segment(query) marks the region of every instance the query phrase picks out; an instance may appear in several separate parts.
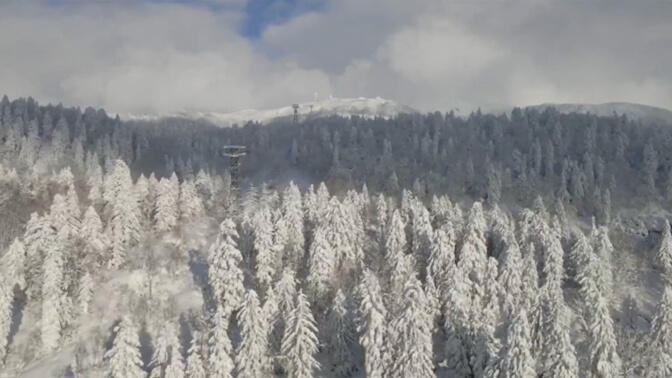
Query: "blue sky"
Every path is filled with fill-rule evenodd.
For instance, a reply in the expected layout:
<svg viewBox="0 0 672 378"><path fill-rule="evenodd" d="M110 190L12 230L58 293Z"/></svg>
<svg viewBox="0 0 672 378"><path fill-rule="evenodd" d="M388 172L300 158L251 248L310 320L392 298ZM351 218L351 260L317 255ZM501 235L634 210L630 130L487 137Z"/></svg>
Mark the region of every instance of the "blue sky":
<svg viewBox="0 0 672 378"><path fill-rule="evenodd" d="M245 7L245 21L241 31L244 36L251 38L259 38L265 27L271 24L276 24L284 22L296 16L309 11L316 11L322 8L324 4L323 0L304 1L296 0L249 0Z"/></svg>
<svg viewBox="0 0 672 378"><path fill-rule="evenodd" d="M258 39L261 35L266 27L270 25L283 23L295 17L307 12L318 11L324 7L326 0L243 0L239 1L233 0L148 0L158 3L175 3L209 8L214 12L225 12L233 10L238 10L241 2L244 2L243 7L244 19L239 31L242 36L251 39ZM70 1L68 0L51 0L54 1Z"/></svg>

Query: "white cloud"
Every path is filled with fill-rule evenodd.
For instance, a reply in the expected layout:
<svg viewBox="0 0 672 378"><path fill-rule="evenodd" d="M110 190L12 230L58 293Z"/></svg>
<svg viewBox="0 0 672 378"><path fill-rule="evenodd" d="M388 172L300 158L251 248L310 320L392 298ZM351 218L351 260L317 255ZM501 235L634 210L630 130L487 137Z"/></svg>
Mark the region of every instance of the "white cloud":
<svg viewBox="0 0 672 378"><path fill-rule="evenodd" d="M122 7L96 4L91 6L65 7L35 7L0 5L0 51L11 52L0 54L0 91L12 96L33 96L42 101L63 102L67 104L102 106L114 112L170 112L188 109L225 111L249 107L263 107L284 105L298 97L308 100L316 90L329 92L328 76L321 72L270 60L255 51L248 41L236 34L241 15L230 12L219 13L206 9L170 4L148 4Z"/></svg>
<svg viewBox="0 0 672 378"><path fill-rule="evenodd" d="M672 24L672 4L646 0L635 4L619 0L607 2L565 2L558 0L507 2L448 2L440 0L328 0L320 10L301 14L284 23L267 27L260 40L251 41L239 36L245 0L211 0L225 6L200 6L168 3L121 3L78 2L55 5L0 2L0 91L13 97L30 95L43 102L101 106L113 112L172 112L182 110L226 111L250 107L271 107L311 99L314 92L339 96L382 96L426 110L539 103L632 101L672 108Z"/></svg>
<svg viewBox="0 0 672 378"><path fill-rule="evenodd" d="M672 72L663 68L672 65L672 24L666 21L672 18L672 4L646 0L635 5L625 1L567 2L556 0L507 2L451 2L427 0L382 3L377 0L355 1L332 1L325 14L311 14L268 29L264 37L265 49L296 59L300 65L323 68L329 72L338 95L379 95L393 98L425 110L459 107L464 109L515 104L525 105L546 102L574 101L591 102L625 101L640 102L672 108Z"/></svg>

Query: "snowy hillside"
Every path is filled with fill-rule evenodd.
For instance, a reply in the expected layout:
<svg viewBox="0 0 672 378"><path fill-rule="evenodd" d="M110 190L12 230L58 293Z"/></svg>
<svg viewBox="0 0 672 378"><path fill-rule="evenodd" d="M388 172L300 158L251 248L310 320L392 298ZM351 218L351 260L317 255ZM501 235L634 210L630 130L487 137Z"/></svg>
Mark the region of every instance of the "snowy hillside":
<svg viewBox="0 0 672 378"><path fill-rule="evenodd" d="M615 113L619 115L624 114L630 119L651 122L672 124L672 111L662 108L640 104L620 102L612 102L600 104L578 104L574 103L562 104L556 104L548 103L532 106L529 108L536 108L542 110L549 107L553 107L562 113L590 113L599 116L611 116Z"/></svg>
<svg viewBox="0 0 672 378"><path fill-rule="evenodd" d="M402 113L414 113L418 111L406 105L399 104L394 101L379 97L371 98L362 97L354 98L336 98L332 97L328 99L309 102L299 103L298 113L302 119L335 115L342 116L358 116L368 118L382 117L388 119ZM236 124L243 124L249 121L256 121L264 124L278 119L288 119L292 117L294 112L292 104L280 108L259 110L255 109L246 109L228 113L218 112L191 112L185 111L167 115L137 115L129 114L122 118L134 120L140 119L145 120L154 120L171 117L194 119L205 119L219 126L227 127Z"/></svg>
<svg viewBox="0 0 672 378"><path fill-rule="evenodd" d="M672 340L672 208L671 127L586 114L515 112L509 118L477 113L464 118L446 112L388 119L303 118L301 126L279 121L271 127L222 127L181 118L144 122L124 122L99 112L4 99L0 107L0 377L88 377L200 378L209 377L434 377L438 378L515 377L672 377L672 346L660 340ZM234 182L228 160L220 157L221 145L238 144L250 147ZM324 110L313 105L313 115Z"/></svg>

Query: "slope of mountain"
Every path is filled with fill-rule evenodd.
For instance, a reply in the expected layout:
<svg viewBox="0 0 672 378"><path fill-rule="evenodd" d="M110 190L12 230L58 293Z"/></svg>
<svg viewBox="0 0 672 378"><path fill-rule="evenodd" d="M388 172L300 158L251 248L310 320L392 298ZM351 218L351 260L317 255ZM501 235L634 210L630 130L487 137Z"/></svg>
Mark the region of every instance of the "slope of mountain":
<svg viewBox="0 0 672 378"><path fill-rule="evenodd" d="M619 115L624 114L629 118L633 120L640 120L650 122L672 124L672 111L662 108L640 104L621 102L611 102L600 104L582 104L574 103L560 104L546 103L528 107L542 110L549 107L553 107L562 113L589 113L601 116L611 116L615 113Z"/></svg>
<svg viewBox="0 0 672 378"><path fill-rule="evenodd" d="M380 97L370 98L361 97L355 98L333 98L298 104L299 117L304 118L329 116L333 115L346 116L357 116L369 118L379 117L390 118L402 113L417 113L415 109ZM182 112L166 115L128 115L122 118L130 119L153 120L164 118L175 117L193 119L204 119L220 126L231 126L235 124L243 124L250 120L262 123L268 123L274 120L293 118L294 110L291 104L280 108L260 110L254 109L247 109L228 113L214 112Z"/></svg>

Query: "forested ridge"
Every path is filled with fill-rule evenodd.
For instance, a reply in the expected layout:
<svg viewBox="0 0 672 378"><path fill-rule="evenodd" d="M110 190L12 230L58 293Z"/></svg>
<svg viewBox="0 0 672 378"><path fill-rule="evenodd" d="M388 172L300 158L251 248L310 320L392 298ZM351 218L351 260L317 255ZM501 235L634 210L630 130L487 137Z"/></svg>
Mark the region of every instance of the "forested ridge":
<svg viewBox="0 0 672 378"><path fill-rule="evenodd" d="M633 377L672 377L672 236L668 219L672 194L672 128L668 125L644 123L616 115L609 117L520 109L504 115L474 113L465 118L450 113L408 114L393 118L327 117L219 128L206 122L175 118L156 121L122 121L99 110L41 106L31 99L4 99L0 103L0 368L10 376L209 377ZM231 144L248 146L250 153L243 159L241 194L233 187L221 146Z"/></svg>

